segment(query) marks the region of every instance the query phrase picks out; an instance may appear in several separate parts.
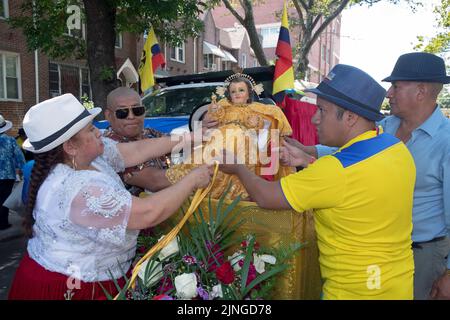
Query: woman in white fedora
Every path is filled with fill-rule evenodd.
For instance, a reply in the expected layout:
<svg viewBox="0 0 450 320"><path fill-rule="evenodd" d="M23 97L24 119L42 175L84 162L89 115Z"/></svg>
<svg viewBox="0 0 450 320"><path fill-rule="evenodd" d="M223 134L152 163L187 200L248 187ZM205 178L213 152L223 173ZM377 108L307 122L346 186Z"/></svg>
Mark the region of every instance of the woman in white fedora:
<svg viewBox="0 0 450 320"><path fill-rule="evenodd" d="M9 212L9 208L2 205L11 193L16 179L16 172L22 168L25 163L24 155L17 144L14 138L7 135L6 132L12 128L12 122L4 119L5 118L0 114L0 231L7 229L12 226L11 225L8 220Z"/></svg>
<svg viewBox="0 0 450 320"><path fill-rule="evenodd" d="M98 108L87 110L70 93L34 105L25 115L23 126L28 138L23 144L23 148L35 154L35 163L30 184L28 211L31 218L27 225L31 238L28 243L27 251L16 273L9 295L9 299L63 299L69 296L73 299L105 299L101 285L115 295L116 291L112 279L118 279L123 286L122 270L129 270L134 256L138 231L158 224L174 213L195 189L208 186L212 172L211 167L203 166L173 186L144 198L137 198L128 193L116 172L170 152L178 142L168 137L143 140L129 143L119 144L110 139L101 137L101 133L92 124L92 120L102 110Z"/></svg>

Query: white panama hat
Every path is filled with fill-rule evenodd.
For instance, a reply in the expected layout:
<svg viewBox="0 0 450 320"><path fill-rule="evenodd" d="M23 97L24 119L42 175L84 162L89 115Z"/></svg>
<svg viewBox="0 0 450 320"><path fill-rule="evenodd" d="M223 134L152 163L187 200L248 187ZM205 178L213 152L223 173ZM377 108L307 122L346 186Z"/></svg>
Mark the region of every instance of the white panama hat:
<svg viewBox="0 0 450 320"><path fill-rule="evenodd" d="M12 128L12 122L4 119L4 118L1 114L0 116L0 134L7 131Z"/></svg>
<svg viewBox="0 0 450 320"><path fill-rule="evenodd" d="M35 153L42 153L53 149L68 140L87 125L101 112L101 108L86 109L72 94L65 94L60 96L44 101L30 108L25 115L23 122L23 127L28 138L24 142L22 146L25 150Z"/></svg>

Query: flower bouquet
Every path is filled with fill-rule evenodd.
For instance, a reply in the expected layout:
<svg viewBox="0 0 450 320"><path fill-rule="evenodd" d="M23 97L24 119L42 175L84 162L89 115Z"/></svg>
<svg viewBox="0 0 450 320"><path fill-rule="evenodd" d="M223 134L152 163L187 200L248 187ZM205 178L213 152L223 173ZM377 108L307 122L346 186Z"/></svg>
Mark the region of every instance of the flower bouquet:
<svg viewBox="0 0 450 320"><path fill-rule="evenodd" d="M289 268L289 261L302 245L298 243L279 243L276 247L265 248L259 244L254 234L237 235L236 231L245 221L239 217L242 210L234 210L240 199L239 197L227 205L223 202L226 194L217 202L217 207L213 210L210 198L208 208L210 213L206 216L199 207L192 218L175 238L155 255L142 264L137 279L132 287L128 290L129 278L124 288L119 288L118 299L147 300L197 299L202 300L223 299L230 300L253 299L271 299L277 276ZM138 239L137 259L164 237L164 228L157 228L148 233L141 234Z"/></svg>

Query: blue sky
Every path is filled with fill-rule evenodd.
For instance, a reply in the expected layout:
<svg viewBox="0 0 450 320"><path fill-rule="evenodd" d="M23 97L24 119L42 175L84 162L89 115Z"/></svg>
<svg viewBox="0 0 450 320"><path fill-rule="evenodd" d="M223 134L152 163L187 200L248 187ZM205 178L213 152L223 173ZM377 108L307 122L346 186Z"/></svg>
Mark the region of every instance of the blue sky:
<svg viewBox="0 0 450 320"><path fill-rule="evenodd" d="M416 35L431 36L436 33L436 25L435 16L432 11L433 4L438 4L439 0L425 0L425 5L413 13L407 5L394 5L384 2L379 3L371 7L363 6L355 6L343 11L341 30L341 50L340 63L353 65L369 73L386 88L390 85L382 82L380 80L389 75L399 55L412 51L417 41Z"/></svg>

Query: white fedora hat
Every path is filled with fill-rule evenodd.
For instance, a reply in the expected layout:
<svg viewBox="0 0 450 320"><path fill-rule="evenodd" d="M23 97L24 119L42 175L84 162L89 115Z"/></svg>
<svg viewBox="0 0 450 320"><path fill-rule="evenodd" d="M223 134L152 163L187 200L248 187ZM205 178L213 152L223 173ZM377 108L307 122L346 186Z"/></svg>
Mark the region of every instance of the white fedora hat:
<svg viewBox="0 0 450 320"><path fill-rule="evenodd" d="M7 131L12 128L12 122L4 119L4 118L1 114L0 117L0 133L6 132Z"/></svg>
<svg viewBox="0 0 450 320"><path fill-rule="evenodd" d="M71 94L65 94L60 96L44 101L30 108L25 115L23 122L23 127L28 138L22 145L23 149L35 153L42 153L53 149L68 140L87 125L101 112L101 108L95 108L88 110Z"/></svg>

